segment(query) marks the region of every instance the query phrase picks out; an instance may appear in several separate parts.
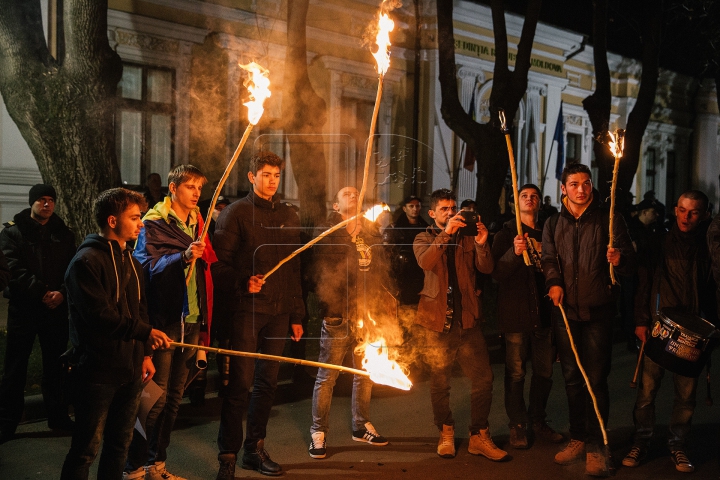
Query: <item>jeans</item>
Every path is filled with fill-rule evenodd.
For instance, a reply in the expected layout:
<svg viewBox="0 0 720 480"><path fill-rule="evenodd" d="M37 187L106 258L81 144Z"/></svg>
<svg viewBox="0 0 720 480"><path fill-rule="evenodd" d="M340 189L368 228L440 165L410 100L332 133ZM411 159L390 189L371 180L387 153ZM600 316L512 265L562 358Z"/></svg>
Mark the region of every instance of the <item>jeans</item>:
<svg viewBox="0 0 720 480"><path fill-rule="evenodd" d="M505 407L511 425L525 424L529 422L544 422L546 418L546 407L552 384L553 363L555 359L555 350L553 346L552 327L532 331L519 333L505 333L506 351L505 374ZM527 409L524 398L524 392L526 369L526 363L529 357L532 364L532 375L531 379L529 404Z"/></svg>
<svg viewBox="0 0 720 480"><path fill-rule="evenodd" d="M151 465L156 462L164 462L167 458L167 448L170 442L170 438L182 399L188 374L194 362L196 349L171 347L173 348L156 351L153 356L153 363L156 369L153 379L163 392L146 416L145 426L146 438L141 435L139 431L134 430L127 461L126 471L134 471L145 465ZM185 323L184 343L197 344L199 335L199 323ZM172 341L180 342L180 321L164 329L166 333Z"/></svg>
<svg viewBox="0 0 720 480"><path fill-rule="evenodd" d="M563 374L565 381L568 400L571 439L582 441L595 445L603 445L603 440L598 420L591 398L571 347L567 331L558 308L553 308L554 331ZM609 389L607 380L610 372L612 347L612 319L588 321L580 321L568 320L572 335L583 367L588 377L590 385L596 397L598 406L603 422L607 425L609 410Z"/></svg>
<svg viewBox="0 0 720 480"><path fill-rule="evenodd" d="M362 358L354 353L354 347L358 344L347 319L326 317L323 322L321 332L319 362L341 365L348 350L353 351L353 366L357 369L362 369ZM311 433L320 432L327 434L329 430L329 416L334 386L340 371L319 367L313 392ZM366 422L369 422L369 409L372 387L372 381L367 377L354 374L352 394L352 425L353 431L364 430Z"/></svg>
<svg viewBox="0 0 720 480"><path fill-rule="evenodd" d="M417 325L421 336L424 336L424 357L431 370L430 393L435 425L441 430L443 425L455 425L450 406L450 386L449 381L455 361L459 362L464 374L471 382L470 403L471 423L469 429L472 433L488 427L488 420L492 398L493 377L486 342L479 326L467 329L455 322L448 333L434 332Z"/></svg>
<svg viewBox="0 0 720 480"><path fill-rule="evenodd" d="M655 421L655 398L666 370L645 355L643 362L643 369L641 382L638 392L633 415L636 431L634 440L636 445L647 446L653 432ZM674 389L674 401L667 441L668 447L671 451L684 449L691 426L691 421L696 403L696 392L698 379L684 376L673 373Z"/></svg>
<svg viewBox="0 0 720 480"><path fill-rule="evenodd" d="M101 441L103 446L99 464L97 478L105 480L121 480L125 463L134 428L142 390L142 382L139 378L133 382L121 385L109 384L95 384L79 379L73 380L75 415L75 423L70 450L66 457L61 474L61 480L83 480L88 478L89 469L98 453Z"/></svg>
<svg viewBox="0 0 720 480"><path fill-rule="evenodd" d="M68 403L63 392L61 363L60 357L68 348L69 329L66 308L64 303L54 311L48 310L43 314L22 310L11 304L8 310L7 341L4 362L4 372L0 386L0 429L6 434L13 433L22 417L24 406L24 393L27 377L28 363L35 339L39 338L42 355L42 365L43 369L41 388L45 407L49 421L62 420L68 416Z"/></svg>
<svg viewBox="0 0 720 480"><path fill-rule="evenodd" d="M247 409L247 431L244 447L246 451L254 451L258 441L266 438L266 428L276 391L279 362L242 357L231 356L228 384L220 391L223 399L218 437L219 454L237 454L243 444L242 419ZM271 315L238 311L232 326L230 348L242 351L276 355L282 355L289 327L289 314Z"/></svg>

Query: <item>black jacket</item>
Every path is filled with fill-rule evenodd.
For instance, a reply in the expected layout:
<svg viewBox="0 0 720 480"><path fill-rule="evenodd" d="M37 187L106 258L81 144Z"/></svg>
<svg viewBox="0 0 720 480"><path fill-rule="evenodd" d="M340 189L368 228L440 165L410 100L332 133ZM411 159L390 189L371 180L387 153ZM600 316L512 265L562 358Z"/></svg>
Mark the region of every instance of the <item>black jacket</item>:
<svg viewBox="0 0 720 480"><path fill-rule="evenodd" d="M43 296L49 291L60 291L65 297L64 273L75 252L75 241L73 233L59 216L53 214L44 226L31 218L31 209L28 208L16 214L13 221L5 224L5 228L0 233L0 246L5 256L12 275L8 291L11 305L24 311L43 313L51 312L42 303ZM52 313L66 315L66 301Z"/></svg>
<svg viewBox="0 0 720 480"><path fill-rule="evenodd" d="M526 266L523 257L515 255L513 241L517 234L516 221L512 220L505 223L503 227L495 236L492 248L492 254L495 264L492 276L499 284L497 301L498 305L498 322L500 331L506 333L527 332L550 326L552 301L545 294L545 279L542 272L538 270L533 266ZM533 229L522 223L523 234L527 233L529 237L539 242L542 240L542 230Z"/></svg>
<svg viewBox="0 0 720 480"><path fill-rule="evenodd" d="M681 232L675 223L668 232L661 234L657 242L660 248L653 249L649 262L640 264L638 271L638 287L635 300L635 318L637 326L650 326L656 315L657 309L674 308L685 311L693 315L700 316L717 325L716 285L713 276L706 237L706 230L701 226L693 232Z"/></svg>
<svg viewBox="0 0 720 480"><path fill-rule="evenodd" d="M251 294L246 290L250 276L264 274L302 245L300 238L300 224L298 216L288 204L265 200L257 196L251 191L246 197L235 202L223 209L218 218L213 243L218 260L211 268L216 290L224 295L235 296L241 310L271 315L290 314L291 323L300 324L305 312L301 286L300 260L297 256L281 266L266 282L259 293Z"/></svg>
<svg viewBox="0 0 720 480"><path fill-rule="evenodd" d="M383 286L387 287L389 280L389 269L381 236L376 225L362 218L362 229L356 238L369 248L360 253L347 229L343 227L324 238L313 247L313 262L311 270L316 292L320 300L321 315L325 317L338 317L355 319L368 312L376 318L381 312L385 314L393 312L390 302L391 298ZM315 230L318 235L340 222L342 218L339 214L331 213L327 221ZM360 262L370 260L366 267L360 267Z"/></svg>
<svg viewBox="0 0 720 480"><path fill-rule="evenodd" d="M396 222L387 227L383 232L383 242L390 246L391 263L392 273L399 291L400 301L404 304L417 304L419 300L419 294L423 287L424 279L424 274L422 269L418 264L414 254L413 247L414 238L417 234L425 231L429 225L422 217L418 217L419 223L415 225L410 224L404 211Z"/></svg>
<svg viewBox="0 0 720 480"><path fill-rule="evenodd" d="M720 213L713 220L710 225L707 232L707 239L709 254L711 258L713 275L717 287L716 291L717 309L718 314L720 315Z"/></svg>
<svg viewBox="0 0 720 480"><path fill-rule="evenodd" d="M70 339L80 360L77 372L88 382L104 384L124 384L140 377L143 357L146 352L145 344L151 332L147 311L142 266L133 258L129 249L121 250L117 242L108 240L97 234L87 236L70 263L65 278L70 314Z"/></svg>
<svg viewBox="0 0 720 480"><path fill-rule="evenodd" d="M0 290L5 289L8 285L11 277L11 273L8 266L4 253L0 249Z"/></svg>
<svg viewBox="0 0 720 480"><path fill-rule="evenodd" d="M609 240L609 211L604 208L598 191L594 189L592 202L577 220L563 204L560 212L549 219L544 225L543 236L542 268L546 279L546 287L561 286L564 290L564 307L569 319L583 321L612 318L615 313L616 288L612 288L609 272L609 264L606 257ZM614 218L614 247L621 251L621 261L615 271L617 275L630 276L636 272L635 252L623 218L618 213Z"/></svg>

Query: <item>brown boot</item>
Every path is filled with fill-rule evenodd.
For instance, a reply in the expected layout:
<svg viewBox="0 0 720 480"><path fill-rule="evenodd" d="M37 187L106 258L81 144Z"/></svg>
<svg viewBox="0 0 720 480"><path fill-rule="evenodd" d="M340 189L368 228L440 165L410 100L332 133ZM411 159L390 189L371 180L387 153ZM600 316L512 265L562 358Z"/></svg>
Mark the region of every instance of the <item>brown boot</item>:
<svg viewBox="0 0 720 480"><path fill-rule="evenodd" d="M572 439L564 449L557 453L554 459L555 463L562 465L567 465L581 459L585 453L585 442Z"/></svg>
<svg viewBox="0 0 720 480"><path fill-rule="evenodd" d="M437 449L437 453L440 457L445 458L454 458L456 454L454 434L454 426L450 425L443 425L441 431Z"/></svg>
<svg viewBox="0 0 720 480"><path fill-rule="evenodd" d="M506 459L508 455L504 450L500 449L495 445L489 432L489 428L479 430L479 433L470 436L468 452L474 455L481 455L493 461L500 461Z"/></svg>

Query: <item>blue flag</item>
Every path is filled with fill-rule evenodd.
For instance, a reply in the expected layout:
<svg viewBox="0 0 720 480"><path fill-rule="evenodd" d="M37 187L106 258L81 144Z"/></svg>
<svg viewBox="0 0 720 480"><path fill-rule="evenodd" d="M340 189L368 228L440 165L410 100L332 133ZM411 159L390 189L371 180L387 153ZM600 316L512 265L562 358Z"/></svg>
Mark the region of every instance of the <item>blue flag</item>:
<svg viewBox="0 0 720 480"><path fill-rule="evenodd" d="M560 109L556 124L553 141L557 141L557 151L556 174L556 179L561 180L562 172L564 168L565 158L564 129L564 122L562 106L562 102L561 101Z"/></svg>

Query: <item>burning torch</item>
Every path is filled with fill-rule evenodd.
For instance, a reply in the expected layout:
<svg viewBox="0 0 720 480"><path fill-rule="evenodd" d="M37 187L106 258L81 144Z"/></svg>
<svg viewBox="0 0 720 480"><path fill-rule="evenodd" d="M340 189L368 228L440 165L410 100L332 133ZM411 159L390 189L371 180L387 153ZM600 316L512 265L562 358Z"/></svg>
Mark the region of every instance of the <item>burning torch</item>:
<svg viewBox="0 0 720 480"><path fill-rule="evenodd" d="M609 241L608 248L613 248L614 234L613 222L614 218L617 177L618 173L620 159L622 158L624 150L624 142L625 130L621 129L617 129L614 136L612 132L608 131L611 140L608 145L614 158L614 165L612 181L611 185L609 221ZM614 273L614 267L611 262L610 267L610 275L612 284L616 286L617 282Z"/></svg>

